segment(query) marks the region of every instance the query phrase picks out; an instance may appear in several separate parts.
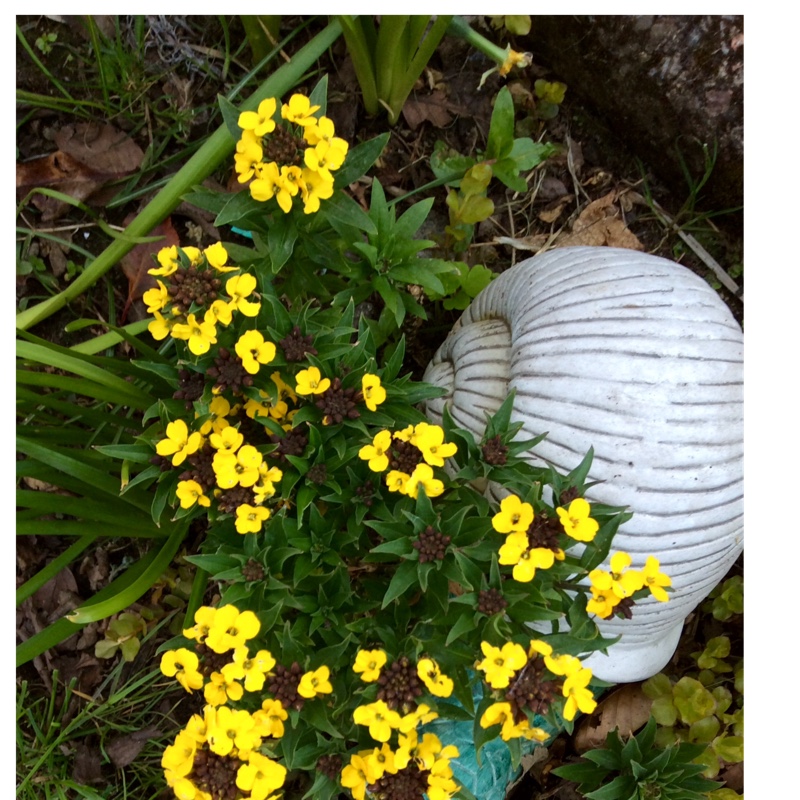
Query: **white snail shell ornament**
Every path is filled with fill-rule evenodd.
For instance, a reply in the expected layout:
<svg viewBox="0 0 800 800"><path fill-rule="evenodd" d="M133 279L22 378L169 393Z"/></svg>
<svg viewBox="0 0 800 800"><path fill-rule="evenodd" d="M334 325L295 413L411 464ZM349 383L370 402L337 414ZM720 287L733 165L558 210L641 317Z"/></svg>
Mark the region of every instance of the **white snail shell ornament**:
<svg viewBox="0 0 800 800"><path fill-rule="evenodd" d="M605 654L593 653L586 661L598 678L613 682L639 681L657 673L668 663L678 644L684 620L725 575L743 549L743 333L726 305L706 282L686 268L668 260L630 250L600 247L560 248L526 260L502 273L471 303L430 362L423 380L447 389L447 395L427 402L426 414L437 423L446 404L456 424L481 438L489 415L516 389L511 422L524 422L520 438L548 435L527 457L534 465L552 464L565 473L576 467L591 446L595 455L587 480L602 481L588 490L586 500L630 508L634 517L620 527L611 549L632 555L632 568L642 569L648 554L659 558L661 571L671 576L673 591L665 604L652 597L636 602L631 620L597 620L603 636L622 636Z"/></svg>

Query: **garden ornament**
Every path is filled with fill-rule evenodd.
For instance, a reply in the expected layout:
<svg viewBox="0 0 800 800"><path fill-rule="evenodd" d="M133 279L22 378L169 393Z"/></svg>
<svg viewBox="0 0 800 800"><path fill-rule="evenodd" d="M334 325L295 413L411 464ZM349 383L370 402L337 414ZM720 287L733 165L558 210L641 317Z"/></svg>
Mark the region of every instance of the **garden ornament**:
<svg viewBox="0 0 800 800"><path fill-rule="evenodd" d="M539 467L550 463L567 472L578 464L591 446L595 453L587 481L600 481L586 492L588 501L628 507L634 517L620 526L611 550L631 553L634 568L642 569L648 555L655 555L674 586L667 604L650 597L635 604L632 619L597 620L602 635L622 638L605 653L595 653L585 662L599 679L614 682L638 681L654 675L666 665L677 647L684 620L722 579L743 549L743 333L724 302L702 278L672 261L630 250L600 247L561 248L528 259L501 274L475 298L432 359L423 379L448 390L445 396L427 402L427 415L440 423L445 404L458 425L481 437L487 419L515 389L512 422L523 422L519 437L530 438L545 432L548 436L526 457ZM499 487L489 486L489 493L499 498Z"/></svg>

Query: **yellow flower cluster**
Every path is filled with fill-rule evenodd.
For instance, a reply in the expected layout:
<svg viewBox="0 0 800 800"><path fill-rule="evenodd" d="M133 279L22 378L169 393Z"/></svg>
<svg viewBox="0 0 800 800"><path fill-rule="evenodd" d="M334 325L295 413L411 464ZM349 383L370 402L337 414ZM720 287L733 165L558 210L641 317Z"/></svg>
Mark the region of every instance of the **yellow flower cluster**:
<svg viewBox="0 0 800 800"><path fill-rule="evenodd" d="M415 426L411 425L399 431L382 430L373 437L372 444L363 446L359 451L359 458L366 461L373 472L385 472L393 462L399 466L414 465L407 471L395 468L386 473L385 482L390 492L398 492L416 498L420 487L430 497L436 497L444 493L444 482L434 477L432 466L443 467L445 459L455 455L458 447L453 443L444 443L444 430L439 426L421 422ZM370 391L374 392L381 388L379 384Z"/></svg>
<svg viewBox="0 0 800 800"><path fill-rule="evenodd" d="M643 570L629 570L633 558L627 553L618 551L610 560L610 572L600 569L594 569L588 574L591 585L592 598L587 602L587 612L605 618L612 616L615 609L623 599L628 598L641 589L646 588L659 602L667 602L669 598L665 588L671 586L671 578L660 572L660 562L653 556L648 556Z"/></svg>
<svg viewBox="0 0 800 800"><path fill-rule="evenodd" d="M350 790L354 800L364 800L368 786L375 784L385 775L395 775L408 771L427 773L427 785L425 793L429 800L448 800L460 789L454 780L450 760L461 755L455 745L444 746L436 734L426 733L420 738L415 725L398 735L398 745L393 750L386 737L382 745L371 750L364 750L352 755L348 764L341 771L341 784Z"/></svg>
<svg viewBox="0 0 800 800"><path fill-rule="evenodd" d="M499 563L503 565L513 565L513 579L520 582L531 582L537 569L549 569L558 560L563 560L565 556L563 549L544 546L537 546L532 527L534 520L534 508L528 503L522 502L518 496L511 494L501 501L499 512L492 518L492 525L495 531L506 535L505 542L499 551Z"/></svg>
<svg viewBox="0 0 800 800"><path fill-rule="evenodd" d="M150 333L158 342L168 336L186 341L189 349L195 355L204 355L217 341L217 325L230 325L235 311L252 318L260 311L260 303L249 299L256 287L256 278L248 274L229 277L224 284L228 299L219 296L222 285L221 276L238 268L225 265L229 256L221 243L217 243L201 251L197 247L163 247L156 256L160 266L147 271L157 278L157 287L144 291L143 300L148 310L156 318L147 325Z"/></svg>
<svg viewBox="0 0 800 800"><path fill-rule="evenodd" d="M566 700L563 713L564 719L573 720L578 710L584 713L591 713L597 705L591 691L587 687L592 675L591 670L583 666L579 659L570 655L554 655L550 645L540 640L531 640L528 651L516 642L507 642L501 647L494 646L485 641L480 644L485 659L476 664L477 669L482 671L489 686L495 690L508 689L504 698L488 707L479 721L482 728L488 728L501 723L501 738L506 741L522 737L544 742L549 736L545 731L530 726L529 720L520 706L516 694L511 691L516 683L542 674L542 670L527 670L528 664L541 657L547 670L554 676L563 677L562 693ZM527 686L532 697L537 693Z"/></svg>
<svg viewBox="0 0 800 800"><path fill-rule="evenodd" d="M342 167L350 145L345 140L336 137L333 122L325 116L314 116L321 106L311 104L309 98L295 93L280 109L281 122L276 121L278 107L277 98L267 98L260 103L257 111L242 112L237 122L243 133L236 146L235 169L240 183L249 183L250 194L256 201L264 202L274 198L284 213L290 213L294 197L301 196L305 215L319 210L321 200L330 198L333 193L334 178L331 173Z"/></svg>
<svg viewBox="0 0 800 800"><path fill-rule="evenodd" d="M206 646L217 655L230 654L230 660L218 670L206 665L207 655L201 661L196 652L185 648L164 652L161 662L161 672L169 677L175 677L187 691L203 689L206 702L202 715L195 714L163 753L162 764L167 782L179 800L214 800L210 791L208 770L195 773L195 759L200 752L208 752L221 759L231 759L230 774L235 770L235 785L243 792L249 792L249 800L265 800L283 786L288 771L283 765L258 751L264 740L282 738L288 713L277 698L263 698L261 708L251 712L231 708L226 702L240 700L245 692L261 692L276 663L270 651L262 649L252 654L246 643L258 635L260 623L252 611L239 611L233 604L218 608L202 607L195 613L195 625L183 631L184 636ZM332 692L329 667L324 666L301 674L296 693L307 700Z"/></svg>
<svg viewBox="0 0 800 800"><path fill-rule="evenodd" d="M251 489L253 502L241 502L236 508L236 530L242 534L260 532L264 523L270 516L270 511L262 504L276 493L275 484L284 477L280 468L268 464L260 452L252 445L246 443L243 434L230 422L239 410L239 405L232 408L226 398L218 396L211 401L210 408L212 419L207 420L199 430L190 433L186 422L180 418L167 424L165 437L155 445L158 456L171 457L173 466L179 466L186 458L204 449L207 443L213 453L210 464L216 481L214 496L238 486ZM182 508L187 509L195 505L210 507L212 498L207 495L209 488L192 477L178 482L176 494ZM278 402L284 407L271 406L249 399L243 408L249 416L268 415L275 419L292 418L285 401ZM271 378L279 389L288 389L276 371Z"/></svg>

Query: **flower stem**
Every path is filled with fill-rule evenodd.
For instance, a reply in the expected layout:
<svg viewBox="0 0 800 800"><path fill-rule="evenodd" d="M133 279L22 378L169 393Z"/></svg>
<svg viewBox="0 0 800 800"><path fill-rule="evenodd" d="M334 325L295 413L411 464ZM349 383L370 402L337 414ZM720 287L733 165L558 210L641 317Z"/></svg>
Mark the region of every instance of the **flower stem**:
<svg viewBox="0 0 800 800"><path fill-rule="evenodd" d="M474 30L470 26L462 16L453 16L447 32L465 40L479 51L496 62L500 67L504 64L508 56L506 50L496 45Z"/></svg>

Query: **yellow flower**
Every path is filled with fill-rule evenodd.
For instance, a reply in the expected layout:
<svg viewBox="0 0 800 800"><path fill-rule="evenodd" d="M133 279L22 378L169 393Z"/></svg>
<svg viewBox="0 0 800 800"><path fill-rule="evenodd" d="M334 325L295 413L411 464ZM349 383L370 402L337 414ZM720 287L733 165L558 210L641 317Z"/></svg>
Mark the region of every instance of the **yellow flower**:
<svg viewBox="0 0 800 800"><path fill-rule="evenodd" d="M192 771L198 743L185 731L181 730L177 735L173 744L167 747L162 755L161 765L165 770L169 770L180 777L184 777Z"/></svg>
<svg viewBox="0 0 800 800"><path fill-rule="evenodd" d="M307 369L300 371L296 376L296 394L305 396L313 394L323 394L330 386L331 382L329 378L322 378L320 371L317 367L312 366Z"/></svg>
<svg viewBox="0 0 800 800"><path fill-rule="evenodd" d="M529 582L533 580L537 568L542 569L548 569L553 566L555 559L555 555L553 551L547 548L526 548L520 555L519 559L514 566L512 573L514 580L521 582Z"/></svg>
<svg viewBox="0 0 800 800"><path fill-rule="evenodd" d="M229 679L222 672L212 672L209 679L204 688L204 698L207 703L213 706L224 706L229 700L238 701L243 695L243 687L233 679Z"/></svg>
<svg viewBox="0 0 800 800"><path fill-rule="evenodd" d="M223 666L221 671L226 680L231 681L244 679L244 688L249 692L260 691L263 687L266 676L275 665L275 660L268 650L260 650L251 658L249 654L249 648L245 645L234 648L233 661Z"/></svg>
<svg viewBox="0 0 800 800"><path fill-rule="evenodd" d="M365 682L372 682L377 681L380 676L381 669L385 664L387 660L387 654L383 651L379 649L377 650L359 650L357 654L353 667L353 671L360 675L360 679Z"/></svg>
<svg viewBox="0 0 800 800"><path fill-rule="evenodd" d="M328 667L324 665L314 671L304 673L298 685L297 692L303 697L309 699L313 698L320 694L327 694L332 692L333 688L329 680L330 675L330 671Z"/></svg>
<svg viewBox="0 0 800 800"><path fill-rule="evenodd" d="M216 325L218 323L224 325L228 325L232 320L232 310L229 304L225 301L221 299L216 299L206 311L204 315L204 322Z"/></svg>
<svg viewBox="0 0 800 800"><path fill-rule="evenodd" d="M580 671L582 667L581 661L577 657L566 654L555 656L551 654L544 657L545 666L555 675L562 676L570 676Z"/></svg>
<svg viewBox="0 0 800 800"><path fill-rule="evenodd" d="M370 411L375 411L378 405L382 404L386 398L386 390L381 386L381 382L379 376L367 373L362 378L362 392L365 403Z"/></svg>
<svg viewBox="0 0 800 800"><path fill-rule="evenodd" d="M249 712L242 710L234 710L227 706L223 706L217 709L213 724L209 725L208 740L209 749L216 754L223 756L229 755L234 748L239 751L250 752L260 746L261 738L257 733L255 721Z"/></svg>
<svg viewBox="0 0 800 800"><path fill-rule="evenodd" d="M277 103L276 98L267 98L260 103L256 112L250 111L241 112L238 121L238 126L244 130L252 130L256 137L261 137L275 129L276 123L272 118L277 108Z"/></svg>
<svg viewBox="0 0 800 800"><path fill-rule="evenodd" d="M415 468L405 485L405 493L414 498L417 497L419 488L422 488L426 495L431 498L441 495L444 491L444 482L433 477L433 470L428 464L420 463Z"/></svg>
<svg viewBox="0 0 800 800"><path fill-rule="evenodd" d="M534 510L530 504L521 502L518 496L511 494L502 500L500 504L500 510L492 519L492 525L495 531L505 534L515 532L527 532L534 518Z"/></svg>
<svg viewBox="0 0 800 800"><path fill-rule="evenodd" d="M477 668L485 673L487 682L493 689L506 688L509 684L512 676L527 663L527 656L523 647L517 643L509 642L499 649L482 640L481 649L485 657L482 661L476 664Z"/></svg>
<svg viewBox="0 0 800 800"><path fill-rule="evenodd" d="M160 664L161 672L168 677L175 677L185 690L191 694L193 690L203 688L203 675L198 671L199 661L197 654L185 648L166 651L162 656Z"/></svg>
<svg viewBox="0 0 800 800"><path fill-rule="evenodd" d="M367 778L368 766L364 758L367 753L351 755L350 762L342 770L340 780L342 785L350 790L354 800L364 800L368 781Z"/></svg>
<svg viewBox="0 0 800 800"><path fill-rule="evenodd" d="M179 267L178 252L178 247L173 245L162 248L158 252L157 257L160 267L148 270L148 274L156 276L168 276L177 271Z"/></svg>
<svg viewBox="0 0 800 800"><path fill-rule="evenodd" d="M480 726L485 729L498 724L502 724L501 737L505 742L516 738L534 739L540 742L546 741L549 736L546 732L538 728L531 728L528 719L523 719L520 723L515 723L510 703L506 702L497 702L488 707L480 719Z"/></svg>
<svg viewBox="0 0 800 800"><path fill-rule="evenodd" d="M155 318L148 325L148 332L158 341L165 339L170 333L172 326L172 322L162 316L160 312L154 309L153 314Z"/></svg>
<svg viewBox="0 0 800 800"><path fill-rule="evenodd" d="M520 53L513 50L508 45L505 52L507 53L505 62L499 67L498 72L500 76L506 76L515 65L523 68L530 65L531 61L531 53Z"/></svg>
<svg viewBox="0 0 800 800"><path fill-rule="evenodd" d="M408 494L407 489L408 482L410 481L410 476L402 471L396 470L391 470L386 476L385 481L390 492L399 492L403 494Z"/></svg>
<svg viewBox="0 0 800 800"><path fill-rule="evenodd" d="M323 116L316 120L316 124L304 127L303 136L307 143L311 145L316 145L323 140L341 151L343 159L346 155L349 148L349 143L345 140L335 136L335 129L333 121L325 116Z"/></svg>
<svg viewBox="0 0 800 800"><path fill-rule="evenodd" d="M604 619L610 617L614 612L614 607L620 603L621 598L613 592L611 588L604 590L600 590L595 586L591 586L592 598L588 600L586 609L588 614L594 614Z"/></svg>
<svg viewBox="0 0 800 800"><path fill-rule="evenodd" d="M187 509L192 507L196 503L203 507L210 507L210 499L203 493L203 488L197 481L191 480L179 481L176 491L176 495L180 501L181 508Z"/></svg>
<svg viewBox="0 0 800 800"><path fill-rule="evenodd" d="M394 753L388 743L384 743L380 748L374 748L371 754L365 758L367 769L367 778L372 785L382 778L385 773L396 774L400 768L396 762Z"/></svg>
<svg viewBox="0 0 800 800"><path fill-rule="evenodd" d="M185 324L179 323L174 324L170 332L173 338L187 340L189 349L194 355L202 355L210 350L210 344L217 344L215 324L209 318L200 323L194 314L188 314Z"/></svg>
<svg viewBox="0 0 800 800"><path fill-rule="evenodd" d="M159 280L157 280L158 287L149 289L143 293L142 299L146 306L148 313L153 313L162 309L171 299L168 291L165 285Z"/></svg>
<svg viewBox="0 0 800 800"><path fill-rule="evenodd" d="M225 266L228 256L227 251L220 241L203 250L203 254L206 258L209 265L217 272L228 272L235 271L239 267L231 266Z"/></svg>
<svg viewBox="0 0 800 800"><path fill-rule="evenodd" d="M316 213L319 209L321 200L328 199L333 195L334 189L334 182L332 177L328 177L304 167L302 170L302 178L300 184L301 192L304 205L304 214Z"/></svg>
<svg viewBox="0 0 800 800"><path fill-rule="evenodd" d="M345 152L338 148L323 140L314 146L306 149L304 153L304 162L307 167L314 172L318 173L329 180L333 180L329 170L337 170L342 166L345 156Z"/></svg>
<svg viewBox="0 0 800 800"><path fill-rule="evenodd" d="M260 474L259 470L263 460L262 456L253 445L243 445L235 454L221 450L217 451L213 458L212 463L218 486L223 489L230 489L237 485L248 487L252 486L259 480Z"/></svg>
<svg viewBox="0 0 800 800"><path fill-rule="evenodd" d="M444 465L444 459L453 456L457 451L457 445L453 443L444 443L444 431L440 426L421 423L415 427L415 432L411 442L420 449L427 464L440 467Z"/></svg>
<svg viewBox="0 0 800 800"><path fill-rule="evenodd" d="M591 511L589 503L584 498L576 498L570 504L568 510L558 507L556 511L567 535L580 542L591 542L599 529L599 524L589 516Z"/></svg>
<svg viewBox="0 0 800 800"><path fill-rule="evenodd" d="M195 624L192 628L184 629L183 634L186 638L193 639L200 643L204 642L213 624L217 609L209 606L201 606L195 613L194 619Z"/></svg>
<svg viewBox="0 0 800 800"><path fill-rule="evenodd" d="M279 700L268 698L262 702L262 706L260 710L255 711L253 715L259 728L259 733L264 736L275 738L281 738L284 734L284 722L288 717L288 713L283 707Z"/></svg>
<svg viewBox="0 0 800 800"><path fill-rule="evenodd" d="M297 195L303 185L302 171L300 167L283 165L280 169L280 175L276 183L277 189L276 198L279 205L284 212L288 214L292 206L292 198Z"/></svg>
<svg viewBox="0 0 800 800"><path fill-rule="evenodd" d="M236 309L246 316L253 317L257 315L260 309L260 303L256 303L247 299L250 294L255 290L257 283L255 277L248 273L229 278L226 283L226 292L230 298L229 305L232 309Z"/></svg>
<svg viewBox="0 0 800 800"><path fill-rule="evenodd" d="M281 116L288 121L304 127L316 125L318 121L313 115L316 111L320 109L319 105L311 106L310 101L308 97L300 94L295 94L290 97L288 104L283 104L281 110Z"/></svg>
<svg viewBox="0 0 800 800"><path fill-rule="evenodd" d="M621 599L629 597L642 588L644 580L642 574L636 570L625 571L630 565L632 560L630 554L623 552L617 552L610 560L611 573L598 569L592 570L589 575L592 586L601 591L610 590Z"/></svg>
<svg viewBox="0 0 800 800"><path fill-rule="evenodd" d="M253 170L255 177L249 186L251 195L256 201L265 202L269 200L274 196L280 177L280 173L278 165L273 161L266 163L258 163L253 166Z"/></svg>
<svg viewBox="0 0 800 800"><path fill-rule="evenodd" d="M257 635L260 629L260 624L257 617L253 612L248 610L240 612L234 605L230 604L217 609L205 641L208 646L217 653L224 653L234 649Z"/></svg>
<svg viewBox="0 0 800 800"><path fill-rule="evenodd" d="M269 364L276 356L276 346L272 342L266 341L261 333L256 330L250 330L241 335L235 346L235 351L240 358L245 369L251 375L257 374L262 364Z"/></svg>
<svg viewBox="0 0 800 800"><path fill-rule="evenodd" d="M593 712L597 705L590 690L586 688L592 676L590 668L584 668L566 677L561 691L566 699L563 715L565 720L571 721L579 709L583 713L589 714Z"/></svg>
<svg viewBox="0 0 800 800"><path fill-rule="evenodd" d="M247 763L242 764L237 771L236 786L241 790L250 792L250 800L265 800L277 797L273 792L283 786L287 775L287 768L278 762L256 751L251 751L248 756Z"/></svg>
<svg viewBox="0 0 800 800"><path fill-rule="evenodd" d="M238 506L236 510L237 518L235 523L237 532L241 534L252 533L257 533L261 531L263 524L270 516L270 510L262 506L252 506L246 503Z"/></svg>
<svg viewBox="0 0 800 800"><path fill-rule="evenodd" d="M660 565L658 560L653 556L649 556L646 561L644 569L640 573L643 579L643 584L644 588L649 588L652 595L659 601L668 603L669 597L663 587L670 587L672 584L671 578L667 575L659 571Z"/></svg>
<svg viewBox="0 0 800 800"><path fill-rule="evenodd" d="M412 734L419 725L423 725L438 718L438 713L431 710L429 706L421 702L414 711L402 716L399 731L406 734Z"/></svg>
<svg viewBox="0 0 800 800"><path fill-rule="evenodd" d="M387 742L391 736L391 731L400 727L401 717L397 712L389 708L385 701L379 700L370 704L356 707L353 717L356 724L369 726L370 736L378 742Z"/></svg>
<svg viewBox="0 0 800 800"><path fill-rule="evenodd" d="M417 668L418 675L431 693L436 696L445 698L451 696L454 686L452 679L441 673L440 669L437 663L431 659L424 658L418 661Z"/></svg>
<svg viewBox="0 0 800 800"><path fill-rule="evenodd" d="M391 444L392 438L390 430L383 430L374 436L372 445L365 445L360 449L358 454L360 459L368 461L369 470L376 472L382 472L389 466L389 459L387 453Z"/></svg>
<svg viewBox="0 0 800 800"><path fill-rule="evenodd" d="M227 453L234 454L244 442L244 436L240 433L238 429L229 425L219 432L211 433L209 437L209 442L214 449Z"/></svg>
<svg viewBox="0 0 800 800"><path fill-rule="evenodd" d="M166 431L166 438L157 443L156 448L157 455L166 456L172 455L172 466L179 466L187 456L196 452L202 445L202 435L198 432L189 433L187 424L181 418L167 424Z"/></svg>

